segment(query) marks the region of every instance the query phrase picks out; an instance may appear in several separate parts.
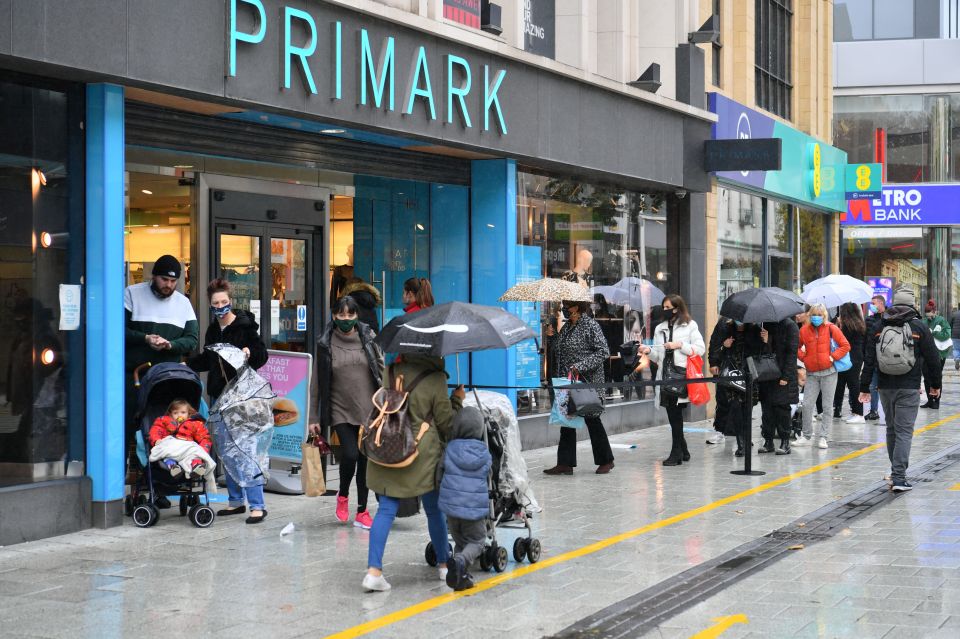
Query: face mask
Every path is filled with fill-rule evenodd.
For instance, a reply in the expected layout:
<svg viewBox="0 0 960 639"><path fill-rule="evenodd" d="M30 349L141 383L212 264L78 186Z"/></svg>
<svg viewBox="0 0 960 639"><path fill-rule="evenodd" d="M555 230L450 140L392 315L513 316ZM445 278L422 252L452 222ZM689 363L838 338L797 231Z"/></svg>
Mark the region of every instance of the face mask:
<svg viewBox="0 0 960 639"><path fill-rule="evenodd" d="M563 307L562 310L562 314L564 318L569 320L571 315L571 310L567 307Z"/></svg>
<svg viewBox="0 0 960 639"><path fill-rule="evenodd" d="M813 326L818 327L822 325L823 323L823 317L818 315L814 316L811 316L810 321Z"/></svg>
<svg viewBox="0 0 960 639"><path fill-rule="evenodd" d="M211 306L211 310L214 315L218 318L222 318L231 312L232 308L232 304L228 304L219 308Z"/></svg>
<svg viewBox="0 0 960 639"><path fill-rule="evenodd" d="M738 328L743 326L743 322L742 321L734 320L735 325L738 327Z"/></svg>
<svg viewBox="0 0 960 639"><path fill-rule="evenodd" d="M869 306L869 312L874 314L878 312L878 307L874 304L871 303Z"/></svg>
<svg viewBox="0 0 960 639"><path fill-rule="evenodd" d="M335 319L334 321L339 330L344 333L348 333L353 330L357 322L357 319Z"/></svg>

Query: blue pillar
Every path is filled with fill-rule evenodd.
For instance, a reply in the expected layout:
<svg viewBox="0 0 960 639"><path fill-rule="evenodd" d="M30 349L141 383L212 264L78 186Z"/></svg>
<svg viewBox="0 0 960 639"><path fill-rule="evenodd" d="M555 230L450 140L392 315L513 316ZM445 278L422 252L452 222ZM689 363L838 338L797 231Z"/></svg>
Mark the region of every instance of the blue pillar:
<svg viewBox="0 0 960 639"><path fill-rule="evenodd" d="M103 84L87 86L86 123L86 280L85 297L86 308L87 450L87 472L93 483L93 524L99 528L121 524L124 492L124 317L123 304L124 282L124 94L121 86Z"/></svg>
<svg viewBox="0 0 960 639"><path fill-rule="evenodd" d="M516 209L516 161L508 160L480 160L472 162L471 187L471 301L479 304L509 307L498 301L499 296L516 282L516 256L517 234ZM512 349L484 351L472 355L472 382L479 385L516 386L516 349ZM515 401L516 391L508 391L509 396Z"/></svg>
<svg viewBox="0 0 960 639"><path fill-rule="evenodd" d="M437 304L454 301L470 302L470 291L467 284L470 280L470 235L469 222L470 192L469 187L441 184L430 184L430 279ZM457 382L459 361L459 382L469 383L469 354L446 357L446 369L452 383Z"/></svg>

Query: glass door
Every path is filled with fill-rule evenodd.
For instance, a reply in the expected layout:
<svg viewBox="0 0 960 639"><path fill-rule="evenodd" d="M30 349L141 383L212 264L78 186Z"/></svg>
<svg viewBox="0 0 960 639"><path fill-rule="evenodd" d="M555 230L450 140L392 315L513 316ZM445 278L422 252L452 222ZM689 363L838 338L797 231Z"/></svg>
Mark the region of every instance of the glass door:
<svg viewBox="0 0 960 639"><path fill-rule="evenodd" d="M311 240L306 238L281 237L278 233L270 233L270 307L271 347L280 350L299 352L307 352L308 348L307 336L308 312L310 305L307 293L307 279Z"/></svg>

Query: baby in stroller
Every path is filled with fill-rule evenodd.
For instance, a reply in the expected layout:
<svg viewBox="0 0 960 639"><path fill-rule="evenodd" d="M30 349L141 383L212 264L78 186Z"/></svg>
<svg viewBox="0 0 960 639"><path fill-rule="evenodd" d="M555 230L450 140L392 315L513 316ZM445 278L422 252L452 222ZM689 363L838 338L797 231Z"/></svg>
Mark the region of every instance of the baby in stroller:
<svg viewBox="0 0 960 639"><path fill-rule="evenodd" d="M210 455L212 444L210 436L202 418L186 399L178 398L170 403L165 414L157 418L153 423L149 432L149 442L151 449L149 458L151 462L162 460L162 465L166 467L172 477L176 478L185 470L188 476L205 476L215 465Z"/></svg>

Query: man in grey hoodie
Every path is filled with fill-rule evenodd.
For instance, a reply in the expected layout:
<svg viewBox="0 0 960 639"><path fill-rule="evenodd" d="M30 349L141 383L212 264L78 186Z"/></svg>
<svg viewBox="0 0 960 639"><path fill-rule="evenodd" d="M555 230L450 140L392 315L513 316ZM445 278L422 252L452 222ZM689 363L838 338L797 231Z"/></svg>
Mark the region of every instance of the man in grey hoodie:
<svg viewBox="0 0 960 639"><path fill-rule="evenodd" d="M891 462L891 487L894 492L911 491L912 485L907 482L906 476L916 417L919 409L921 372L930 383L930 397L939 397L942 379L939 353L930 330L922 320L916 308L914 292L908 288L902 288L895 293L892 305L883 312L881 323L871 325L867 335L864 356L864 364L861 374L861 388L868 388L875 370L878 370L878 390L886 418L886 436L888 455ZM901 329L909 326L910 340L902 342L913 349L913 366L901 375L885 372L877 347L887 328ZM869 392L861 392L859 400L865 404L870 399ZM895 333L884 338L885 344L893 343L889 339L898 337Z"/></svg>

